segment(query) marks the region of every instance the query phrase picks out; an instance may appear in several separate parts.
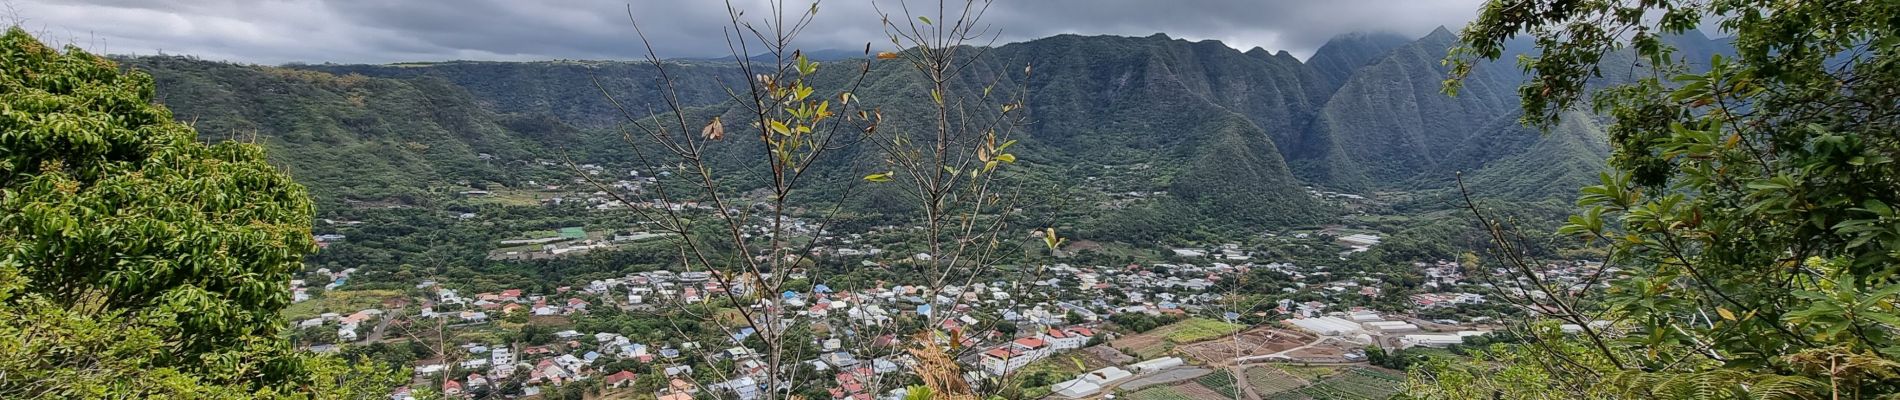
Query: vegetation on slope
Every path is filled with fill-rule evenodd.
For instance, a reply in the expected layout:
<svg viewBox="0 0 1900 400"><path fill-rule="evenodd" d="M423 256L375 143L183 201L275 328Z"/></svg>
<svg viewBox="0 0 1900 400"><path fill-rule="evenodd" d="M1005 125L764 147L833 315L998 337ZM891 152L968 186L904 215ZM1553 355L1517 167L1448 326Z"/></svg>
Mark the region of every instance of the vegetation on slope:
<svg viewBox="0 0 1900 400"><path fill-rule="evenodd" d="M1900 201L1900 142L1894 134L1900 123L1900 37L1900 5L1890 1L1782 2L1778 1L1660 2L1493 0L1467 29L1463 47L1450 58L1456 80L1476 61L1501 57L1504 41L1521 34L1535 38L1540 56L1522 60L1533 76L1520 89L1525 122L1548 129L1576 119L1572 111L1584 103L1613 118L1608 130L1612 171L1581 191L1578 213L1556 232L1605 246L1617 274L1602 277L1602 295L1578 295L1525 269L1538 261L1513 250L1520 240L1496 218L1473 208L1499 247L1497 261L1534 296L1500 291L1496 299L1539 312L1538 320L1516 327L1527 342L1493 346L1469 362L1435 361L1413 374L1410 396L1427 399L1506 398L1725 399L1882 399L1900 396L1900 280L1900 218L1893 209ZM1705 20L1736 36L1733 56L1709 56L1706 71L1678 59L1664 35L1700 29ZM1606 54L1627 49L1655 67L1633 81L1599 85Z"/></svg>
<svg viewBox="0 0 1900 400"><path fill-rule="evenodd" d="M535 159L545 144L571 143L577 135L558 121L500 115L474 100L463 88L439 79L392 80L284 68L248 66L161 56L126 59L127 67L149 72L162 90L156 99L174 109L178 119L192 123L204 140L251 140L271 149L270 160L310 187L327 208L347 200L421 205L435 197L431 190L457 181L514 183L520 179L510 174L511 167L482 159L484 153L500 160Z"/></svg>
<svg viewBox="0 0 1900 400"><path fill-rule="evenodd" d="M314 248L309 228L313 208L303 187L265 162L262 147L232 142L204 145L189 126L175 121L167 109L154 105L153 79L141 73L121 73L115 63L71 47L63 52L50 49L16 26L0 38L0 398L127 398L370 397L393 386L392 376L367 370L351 371L336 360L295 352L283 338L280 311L290 302L289 275Z"/></svg>

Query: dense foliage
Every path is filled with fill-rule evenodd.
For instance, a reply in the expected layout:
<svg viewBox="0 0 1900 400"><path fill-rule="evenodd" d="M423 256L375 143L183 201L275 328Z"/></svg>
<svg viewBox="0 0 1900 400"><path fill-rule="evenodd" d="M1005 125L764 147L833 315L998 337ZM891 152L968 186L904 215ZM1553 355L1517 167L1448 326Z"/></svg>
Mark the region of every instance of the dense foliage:
<svg viewBox="0 0 1900 400"><path fill-rule="evenodd" d="M0 338L0 397L136 397L363 396L363 381L386 391L390 382L377 374L356 375L343 385L337 380L349 371L338 362L293 351L280 334L283 324L278 312L290 303L289 276L314 247L309 228L313 210L304 188L265 162L261 147L238 143L201 144L192 128L174 120L167 109L154 105L153 81L145 74L120 72L115 63L74 48L62 52L48 47L15 27L0 39Z"/></svg>
<svg viewBox="0 0 1900 400"><path fill-rule="evenodd" d="M1609 131L1614 172L1582 191L1581 212L1558 232L1607 245L1615 274L1605 277L1607 295L1574 299L1529 276L1528 289L1556 295L1535 300L1550 318L1578 324L1567 335L1550 321L1525 327L1530 346L1497 347L1472 364L1440 364L1414 379L1418 398L1892 398L1900 392L1900 287L1900 222L1894 210L1900 191L1900 47L1900 3L1889 1L1574 1L1502 0L1490 2L1466 32L1465 47L1453 55L1455 80L1473 60L1499 57L1507 40L1522 33L1535 41L1541 55L1522 61L1533 77L1520 89L1527 122L1546 127L1574 117L1570 112L1583 103L1614 119ZM1694 69L1661 35L1694 30L1707 22L1734 36L1733 56L1709 56L1706 71ZM1624 85L1596 86L1593 79L1624 66L1607 64L1607 54L1631 50L1650 73Z"/></svg>
<svg viewBox="0 0 1900 400"><path fill-rule="evenodd" d="M203 140L248 140L272 149L268 157L309 188L326 211L350 206L425 205L440 199L442 193L469 189L456 181L474 185L522 185L537 177L527 171L535 158L557 159L547 148L577 145L577 129L533 114L502 114L478 102L462 87L437 78L406 80L379 79L349 74L340 75L287 68L247 66L172 56L128 58L125 65L151 74L159 89L155 99L171 108L180 120L191 121Z"/></svg>

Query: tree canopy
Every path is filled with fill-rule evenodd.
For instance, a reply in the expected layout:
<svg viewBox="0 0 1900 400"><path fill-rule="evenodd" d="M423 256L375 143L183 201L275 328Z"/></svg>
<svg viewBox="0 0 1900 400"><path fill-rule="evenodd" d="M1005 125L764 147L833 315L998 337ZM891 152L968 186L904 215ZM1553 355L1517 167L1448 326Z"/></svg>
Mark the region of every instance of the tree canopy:
<svg viewBox="0 0 1900 400"><path fill-rule="evenodd" d="M1436 363L1413 377L1416 398L1890 398L1900 392L1900 312L1893 303L1900 294L1900 221L1893 207L1900 202L1900 134L1900 2L1721 0L1717 1L1493 0L1463 33L1464 47L1452 53L1452 90L1473 62L1500 57L1508 40L1527 35L1540 51L1518 59L1531 78L1520 89L1527 123L1548 127L1569 112L1586 108L1610 119L1611 171L1581 193L1579 213L1558 232L1597 243L1612 251L1601 295L1567 296L1571 289L1519 274L1527 289L1558 295L1524 301L1554 320L1526 326L1527 346L1499 346L1470 364ZM1660 37L1713 25L1732 36L1735 54L1702 60L1681 59ZM1600 79L1615 70L1644 70L1629 84L1601 85ZM1499 257L1519 265L1532 263L1507 251ZM1486 230L1506 229L1492 220L1485 220ZM1635 65L1611 62L1622 54ZM1556 321L1574 324L1566 335Z"/></svg>
<svg viewBox="0 0 1900 400"><path fill-rule="evenodd" d="M231 142L204 145L190 126L174 121L169 111L153 103L153 79L140 72L122 72L115 63L75 48L53 50L16 26L0 38L0 317L0 397L240 397L290 395L363 395L355 390L394 385L340 385L334 380L349 371L338 362L293 351L284 338L281 311L289 302L289 275L315 247L309 228L313 210L306 190L267 162L260 146ZM377 373L354 376L355 383L387 378Z"/></svg>

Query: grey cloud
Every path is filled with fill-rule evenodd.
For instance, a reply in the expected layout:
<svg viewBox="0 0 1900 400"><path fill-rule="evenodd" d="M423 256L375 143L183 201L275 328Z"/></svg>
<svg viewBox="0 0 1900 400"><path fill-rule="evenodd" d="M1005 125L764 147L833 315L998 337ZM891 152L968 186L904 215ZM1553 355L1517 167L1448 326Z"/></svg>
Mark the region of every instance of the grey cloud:
<svg viewBox="0 0 1900 400"><path fill-rule="evenodd" d="M663 57L713 57L728 54L726 35L731 31L724 2L713 0L589 0L552 1L480 0L389 1L377 0L20 0L14 6L29 28L53 40L73 43L96 51L126 54L190 54L205 58L257 63L312 62L369 63L439 60L631 59L645 54L628 17L630 13ZM1065 33L1145 36L1159 32L1178 38L1219 40L1238 49L1286 50L1303 58L1334 35L1358 31L1388 31L1417 37L1437 26L1464 24L1483 0L1264 0L1260 1L1018 0L995 2L982 21L1006 43ZM883 50L889 48L871 0L824 0L815 24L800 36L800 48L859 50L868 42ZM773 13L767 0L732 0L747 21L759 21ZM897 0L876 0L884 11L897 12ZM800 3L786 12L794 15L805 7ZM921 12L921 1L912 1L913 11Z"/></svg>

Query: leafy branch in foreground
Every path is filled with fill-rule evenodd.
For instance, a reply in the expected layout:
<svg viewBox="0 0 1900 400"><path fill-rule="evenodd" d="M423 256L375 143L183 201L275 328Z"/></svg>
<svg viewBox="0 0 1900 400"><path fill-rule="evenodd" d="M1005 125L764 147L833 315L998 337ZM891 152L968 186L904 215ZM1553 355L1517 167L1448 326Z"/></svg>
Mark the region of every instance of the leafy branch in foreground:
<svg viewBox="0 0 1900 400"><path fill-rule="evenodd" d="M625 121L627 151L644 165L670 167L670 176L642 193L626 193L577 174L629 207L633 217L675 237L679 265L686 271L707 273L712 283L704 287L713 300L667 299L665 305L681 315L707 320L706 325L739 343L743 355L726 357L749 368L716 368L704 375L719 382L694 382L725 389L761 387L764 399L825 392L833 375L808 371L802 362L820 356L810 346L820 331L849 344L840 352L873 359L913 359L935 354L940 375L962 381L952 352L965 350L962 330L939 331L950 313L929 311L931 306L953 311L959 304L926 303L913 315L863 317L873 312L853 307L853 319L806 312L793 288L827 282L828 272L814 259L818 249L840 243L830 230L840 214L850 212L854 193L885 188L904 192L915 206L921 253L895 264L912 278L895 284L921 288L920 298L935 300L948 287L965 287L986 278L992 263L1007 254L1004 213L1012 208L998 178L1004 167L1017 161L1009 137L1022 107L1019 100L997 100L1020 92L991 91L969 96L957 87L975 50L962 43L980 34L976 22L988 2L964 2L960 15L925 15L898 34L899 25L886 25L894 44L911 48L860 60L819 63L790 45L811 24L819 6L795 7L774 0L762 19L749 19L744 11L729 6L728 44L744 83L727 89L728 102L719 107L694 108L678 100L679 88L667 71L675 66L649 51L647 61L661 76L657 111L641 113L603 89ZM929 89L928 113L915 113L911 99L860 99L856 93L874 67L909 65L919 70ZM862 172L876 160L857 160L856 149L868 142L881 150L883 172ZM902 385L876 376L857 376L867 394ZM934 397L972 395L968 385L934 385ZM930 129L910 130L911 125L887 122L887 106L892 118L928 120ZM876 345L881 338L917 338L892 344ZM697 334L674 324L675 333L684 339ZM893 215L899 225L912 224L911 215ZM873 289L833 285L843 293ZM819 190L825 184L842 191Z"/></svg>
<svg viewBox="0 0 1900 400"><path fill-rule="evenodd" d="M1545 316L1590 328L1577 336L1540 324L1527 327L1528 346L1495 346L1487 356L1467 363L1439 362L1413 376L1413 396L1423 398L1807 398L1864 399L1900 397L1900 279L1900 222L1893 211L1900 193L1900 31L1900 3L1889 1L1601 1L1495 0L1464 30L1464 47L1451 52L1451 89L1476 62L1498 57L1507 39L1530 35L1539 51L1518 61L1531 76L1521 90L1527 123L1545 126L1583 104L1611 118L1612 170L1581 193L1578 213L1559 232L1609 248L1613 273L1603 291L1555 291L1539 301L1575 305L1571 308L1532 308ZM1677 60L1662 36L1698 28L1707 20L1734 37L1735 54L1704 60ZM1610 54L1629 51L1648 76L1600 89L1591 80L1601 77ZM1512 279L1535 279L1535 271L1521 270ZM1501 248L1509 248L1507 235L1496 235ZM1477 214L1488 228L1497 224Z"/></svg>

